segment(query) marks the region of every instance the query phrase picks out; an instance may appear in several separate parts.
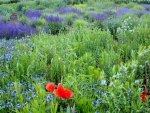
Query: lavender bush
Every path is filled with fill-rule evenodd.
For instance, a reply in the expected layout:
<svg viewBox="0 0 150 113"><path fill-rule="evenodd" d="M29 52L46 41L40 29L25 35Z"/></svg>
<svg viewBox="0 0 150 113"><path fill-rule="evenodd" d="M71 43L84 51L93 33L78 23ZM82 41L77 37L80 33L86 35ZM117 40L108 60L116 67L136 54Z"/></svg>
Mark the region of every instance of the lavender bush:
<svg viewBox="0 0 150 113"><path fill-rule="evenodd" d="M89 14L87 18L91 20L89 21L103 21L107 19L109 17L115 15L115 12L106 12L99 14L95 12L93 12Z"/></svg>
<svg viewBox="0 0 150 113"><path fill-rule="evenodd" d="M47 24L47 29L49 29L51 34L57 34L65 29L65 25L64 22L65 24L65 19L63 18L58 17L60 16L55 16L51 15L46 18Z"/></svg>
<svg viewBox="0 0 150 113"><path fill-rule="evenodd" d="M143 4L140 6L143 6L146 10L150 11L150 4Z"/></svg>
<svg viewBox="0 0 150 113"><path fill-rule="evenodd" d="M59 17L60 16L55 16L51 15L46 18L47 22L51 22L52 24L52 22L59 23L63 23L64 21L64 19Z"/></svg>
<svg viewBox="0 0 150 113"><path fill-rule="evenodd" d="M98 21L102 21L106 19L107 17L107 15L105 14L93 14L95 13L91 14L91 16L92 16L94 20Z"/></svg>
<svg viewBox="0 0 150 113"><path fill-rule="evenodd" d="M144 14L150 14L150 12L147 10L134 10L127 8L118 8L120 9L116 12L116 16L121 16L127 14L138 14L136 15L140 16Z"/></svg>
<svg viewBox="0 0 150 113"><path fill-rule="evenodd" d="M20 37L26 35L30 35L36 33L36 29L33 28L29 26L23 25L19 23L5 23L1 21L0 24L0 30L1 28L0 33L0 37L2 38L6 37L7 38L16 37Z"/></svg>
<svg viewBox="0 0 150 113"><path fill-rule="evenodd" d="M81 14L81 11L79 9L70 7L63 7L59 9L59 13L61 14L72 13Z"/></svg>
<svg viewBox="0 0 150 113"><path fill-rule="evenodd" d="M132 14L133 12L131 9L127 8L119 8L119 9L116 13L117 16L121 16L125 14Z"/></svg>
<svg viewBox="0 0 150 113"><path fill-rule="evenodd" d="M27 17L32 18L39 18L42 14L43 13L42 10L29 10L31 11L27 11L25 14Z"/></svg>

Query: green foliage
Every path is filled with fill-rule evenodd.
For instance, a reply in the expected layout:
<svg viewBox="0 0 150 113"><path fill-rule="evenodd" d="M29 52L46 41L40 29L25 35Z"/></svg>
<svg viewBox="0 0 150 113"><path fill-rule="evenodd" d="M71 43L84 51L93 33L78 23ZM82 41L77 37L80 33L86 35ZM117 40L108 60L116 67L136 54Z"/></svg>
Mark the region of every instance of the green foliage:
<svg viewBox="0 0 150 113"><path fill-rule="evenodd" d="M59 34L60 32L64 32L66 30L66 26L65 23L49 22L47 24L47 29L50 30L51 35L52 34Z"/></svg>
<svg viewBox="0 0 150 113"><path fill-rule="evenodd" d="M7 14L11 14L15 12L15 11L12 7L5 5L1 5L0 8L0 14L4 15Z"/></svg>
<svg viewBox="0 0 150 113"><path fill-rule="evenodd" d="M76 4L72 7L74 7L78 9L84 9L88 6L85 4Z"/></svg>
<svg viewBox="0 0 150 113"><path fill-rule="evenodd" d="M82 4L88 1L89 0L65 0L65 3L69 5L80 4Z"/></svg>
<svg viewBox="0 0 150 113"><path fill-rule="evenodd" d="M38 23L38 25L43 26L44 26L46 22L44 18L41 18Z"/></svg>
<svg viewBox="0 0 150 113"><path fill-rule="evenodd" d="M139 5L136 5L131 9L136 10L144 10L145 8Z"/></svg>
<svg viewBox="0 0 150 113"><path fill-rule="evenodd" d="M20 15L19 20L22 24L27 24L28 25L29 24L28 21L27 17L23 15Z"/></svg>
<svg viewBox="0 0 150 113"><path fill-rule="evenodd" d="M122 22L121 19L122 18L113 18L111 19L106 21L101 25L103 29L104 26L104 29L108 29L110 32L112 36L113 34L114 39L117 39L116 34L117 36L117 28L119 28L120 27Z"/></svg>
<svg viewBox="0 0 150 113"><path fill-rule="evenodd" d="M17 6L17 11L22 11L24 6L24 4L22 3L18 3Z"/></svg>
<svg viewBox="0 0 150 113"><path fill-rule="evenodd" d="M73 25L74 28L79 29L83 29L87 27L87 25L86 21L80 20L76 20Z"/></svg>
<svg viewBox="0 0 150 113"><path fill-rule="evenodd" d="M0 0L0 4L7 4L16 3L20 1L21 0Z"/></svg>
<svg viewBox="0 0 150 113"><path fill-rule="evenodd" d="M13 56L10 62L6 64L4 64L7 60L2 58L7 56L6 50L11 48L7 42L8 41L0 40L0 112L5 113L9 112L22 113L72 113L76 112L83 113L95 113L93 112L112 113L122 112L125 113L146 113L150 112L149 105L150 105L148 100L144 102L142 101L140 96L143 92L142 84L145 84L144 79L149 80L150 70L150 19L149 15L143 15L140 17L134 14L129 14L119 17L112 16L108 19L98 23L94 23L89 19L89 24L83 17L83 15L78 16L73 14L67 15L61 15L66 19L65 23L49 22L45 21L45 17L60 7L65 6L65 3L60 0L34 0L32 1L28 0L27 2L23 1L18 2L17 7L14 5L9 6L4 4L0 6L0 13L7 16L1 18L5 22L9 21L11 13L19 11L18 17L20 22L24 24L31 25L37 28L39 27L50 29L51 35L41 31L39 34L30 36L32 38L24 37L24 40L15 42L11 40L11 44L15 44L14 52ZM95 11L101 12L106 11L105 9L111 6L119 6L108 0L101 1L97 0L76 1L72 0L67 0L66 3L75 5L71 7L76 7L82 9L84 13L89 13L88 10L92 9ZM55 97L53 93L47 92L45 89L46 83L50 82L52 82L56 84L61 83L67 88L71 89L73 92L73 98L66 100ZM22 13L32 9L43 9L44 14L36 21L30 20ZM128 0L111 0L119 3L126 3L131 2L128 4L123 4L123 6L137 10L144 8ZM10 100L13 99L13 105L21 104L20 110L13 106L6 109L2 109L1 104L6 105L6 100ZM31 92L36 92L35 97L25 103L27 97L29 97ZM11 94L12 90L15 90L17 95L14 99ZM35 74L42 78L42 80L34 78ZM10 81L14 82L13 86L8 85ZM28 87L31 84L35 85L33 89ZM150 88L150 82L146 82L147 87ZM53 97L52 99L47 101L49 95ZM67 30L67 23L69 25L70 31ZM22 91L27 91L28 93L24 95ZM24 82L28 85L19 85ZM8 94L6 89L9 89ZM87 2L87 4L81 4ZM2 45L8 45L7 47Z"/></svg>
<svg viewBox="0 0 150 113"><path fill-rule="evenodd" d="M150 28L150 18L149 20L150 16L150 15L146 14L148 15L142 15L140 19L142 20L140 21L142 26L148 26L146 27Z"/></svg>
<svg viewBox="0 0 150 113"><path fill-rule="evenodd" d="M61 0L36 0L35 3L36 1L37 9L42 9L49 8L53 9L64 6L66 4Z"/></svg>
<svg viewBox="0 0 150 113"><path fill-rule="evenodd" d="M116 3L128 3L132 2L133 4L133 2L140 3L150 3L150 1L148 0L111 0L114 1Z"/></svg>

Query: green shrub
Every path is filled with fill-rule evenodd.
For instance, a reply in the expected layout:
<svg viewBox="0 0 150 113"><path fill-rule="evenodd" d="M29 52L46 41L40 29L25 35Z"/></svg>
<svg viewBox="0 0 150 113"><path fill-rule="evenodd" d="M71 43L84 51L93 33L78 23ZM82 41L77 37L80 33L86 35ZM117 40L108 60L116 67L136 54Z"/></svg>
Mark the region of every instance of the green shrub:
<svg viewBox="0 0 150 113"><path fill-rule="evenodd" d="M0 4L5 4L16 3L20 1L21 0L0 0Z"/></svg>
<svg viewBox="0 0 150 113"><path fill-rule="evenodd" d="M88 6L85 4L76 4L72 7L74 7L78 9L84 9Z"/></svg>
<svg viewBox="0 0 150 113"><path fill-rule="evenodd" d="M5 5L1 5L0 8L0 14L4 15L9 14L11 14L15 12L15 8L14 10L12 7Z"/></svg>
<svg viewBox="0 0 150 113"><path fill-rule="evenodd" d="M122 18L114 18L104 21L104 24L103 22L102 27L104 27L104 29L108 29L113 37L115 38L113 39L117 39L117 28L119 28L120 27L122 22L121 19Z"/></svg>
<svg viewBox="0 0 150 113"><path fill-rule="evenodd" d="M36 0L36 4L38 8L49 8L53 9L64 6L65 5L63 1L59 0L54 0L56 1L50 0L51 1L47 0Z"/></svg>
<svg viewBox="0 0 150 113"><path fill-rule="evenodd" d="M88 1L89 0L65 0L65 3L69 5L80 4L82 4Z"/></svg>
<svg viewBox="0 0 150 113"><path fill-rule="evenodd" d="M136 10L144 10L145 8L144 7L139 5L136 5L131 9Z"/></svg>
<svg viewBox="0 0 150 113"><path fill-rule="evenodd" d="M150 1L148 0L110 0L113 1L116 3L128 3L132 2L141 3L150 3Z"/></svg>
<svg viewBox="0 0 150 113"><path fill-rule="evenodd" d="M10 19L10 15L7 15L2 18L3 22L5 22L5 23L9 21Z"/></svg>
<svg viewBox="0 0 150 113"><path fill-rule="evenodd" d="M46 8L46 7L42 5L38 5L36 8L36 9L43 10Z"/></svg>
<svg viewBox="0 0 150 113"><path fill-rule="evenodd" d="M146 26L150 28L150 18L149 20L150 16L149 14L145 15L142 15L140 19L140 22L142 26Z"/></svg>
<svg viewBox="0 0 150 113"><path fill-rule="evenodd" d="M22 3L18 3L17 5L17 9L16 7L17 11L22 11L24 6L24 4Z"/></svg>
<svg viewBox="0 0 150 113"><path fill-rule="evenodd" d="M65 18L67 25L72 26L75 20L76 21L79 17L79 15L74 13L70 13L68 14L69 13L61 15Z"/></svg>
<svg viewBox="0 0 150 113"><path fill-rule="evenodd" d="M46 22L44 18L41 18L38 23L38 25L43 26L44 26Z"/></svg>
<svg viewBox="0 0 150 113"><path fill-rule="evenodd" d="M87 27L87 22L83 20L76 20L73 25L74 28L79 29L77 30L83 29Z"/></svg>
<svg viewBox="0 0 150 113"><path fill-rule="evenodd" d="M138 4L133 2L129 2L128 4L123 4L128 8L132 8L136 6L138 6Z"/></svg>
<svg viewBox="0 0 150 113"><path fill-rule="evenodd" d="M48 22L46 26L47 26L47 28L50 32L50 33L55 35L56 34L60 34L58 33L66 31L66 24L64 23L50 22Z"/></svg>
<svg viewBox="0 0 150 113"><path fill-rule="evenodd" d="M19 20L22 24L28 24L29 25L27 17L23 15L20 15Z"/></svg>
<svg viewBox="0 0 150 113"><path fill-rule="evenodd" d="M10 3L16 3L20 1L21 0L10 0Z"/></svg>

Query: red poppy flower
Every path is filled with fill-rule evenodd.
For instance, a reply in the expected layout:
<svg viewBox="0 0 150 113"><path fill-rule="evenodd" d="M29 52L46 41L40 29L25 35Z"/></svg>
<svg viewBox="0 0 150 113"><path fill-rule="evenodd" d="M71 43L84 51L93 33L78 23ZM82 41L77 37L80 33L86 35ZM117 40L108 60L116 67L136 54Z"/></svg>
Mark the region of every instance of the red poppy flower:
<svg viewBox="0 0 150 113"><path fill-rule="evenodd" d="M142 93L141 96L142 101L144 102L148 99L147 98L149 95L145 93Z"/></svg>
<svg viewBox="0 0 150 113"><path fill-rule="evenodd" d="M68 99L72 98L73 94L73 92L71 90L67 89L66 89L61 85L63 84L58 84L58 86L57 90L54 91L55 96L56 96L63 99Z"/></svg>
<svg viewBox="0 0 150 113"><path fill-rule="evenodd" d="M53 92L56 86L54 83L48 83L46 86L46 90L50 92Z"/></svg>

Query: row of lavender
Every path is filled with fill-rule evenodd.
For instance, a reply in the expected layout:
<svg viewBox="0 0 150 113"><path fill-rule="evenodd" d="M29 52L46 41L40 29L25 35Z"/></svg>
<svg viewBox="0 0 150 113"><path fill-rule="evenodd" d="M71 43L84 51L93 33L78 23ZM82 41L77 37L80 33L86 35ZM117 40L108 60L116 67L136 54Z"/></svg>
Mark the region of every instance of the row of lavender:
<svg viewBox="0 0 150 113"><path fill-rule="evenodd" d="M63 7L56 10L57 11L53 13L49 15L50 16L45 15L44 11L40 10L32 10L28 11L23 15L27 16L25 17L32 23L28 25L29 24L22 23L16 18L15 20L10 18L11 19L7 22L3 22L3 16L0 20L0 28L1 28L0 32L0 36L1 38L6 37L6 38L17 37L21 38L20 37L29 35L33 34L38 33L39 29L36 29L39 27L37 27L39 23L42 23L41 27L49 33L56 34L58 33L68 25L69 25L75 21L73 20L79 19L83 19L86 21L90 20L89 19L93 21L102 21L106 20L110 17L123 16L121 15L128 14L135 14L137 15L150 14L150 5L146 4L141 6L145 7L145 9L143 10L134 10L127 8L117 8L117 10L115 11L107 11L102 13L98 13L94 11L93 12L89 11L87 14L86 12L82 10L82 11L76 8L70 7ZM63 15L67 15L69 14L77 14L70 19L64 17L67 17ZM34 24L36 25L32 26L34 22Z"/></svg>

